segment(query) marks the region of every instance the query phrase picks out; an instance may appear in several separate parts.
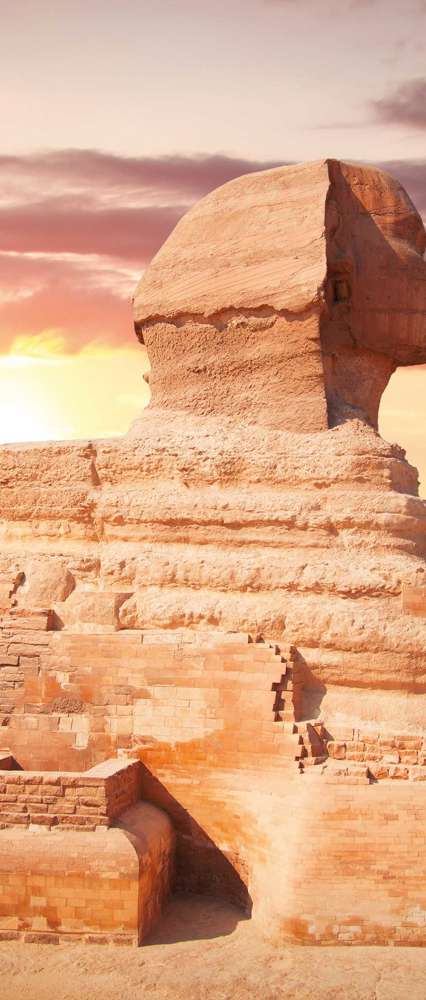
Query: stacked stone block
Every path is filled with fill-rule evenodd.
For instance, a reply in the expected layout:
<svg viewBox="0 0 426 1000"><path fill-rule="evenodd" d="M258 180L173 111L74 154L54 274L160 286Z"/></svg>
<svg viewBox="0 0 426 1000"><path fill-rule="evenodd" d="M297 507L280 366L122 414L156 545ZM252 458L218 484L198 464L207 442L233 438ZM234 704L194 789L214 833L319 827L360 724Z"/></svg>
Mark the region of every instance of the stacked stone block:
<svg viewBox="0 0 426 1000"><path fill-rule="evenodd" d="M41 827L91 831L112 825L115 819L139 799L140 774L138 762L129 763L114 760L83 775L78 773L41 772L17 770L0 770L0 828L14 827L37 828Z"/></svg>
<svg viewBox="0 0 426 1000"><path fill-rule="evenodd" d="M426 800L420 789L409 782L395 782L391 788L384 782L373 784L356 782L342 786L303 779L294 802L294 812L286 827L286 848L287 856L285 890L282 895L281 931L284 939L308 945L407 945L424 947L426 943L426 884L424 876L424 856L426 813Z"/></svg>
<svg viewBox="0 0 426 1000"><path fill-rule="evenodd" d="M10 607L4 610L0 620L0 725L4 727L9 725L10 719L22 700L26 682L39 676L41 658L49 649L49 639L48 630L52 627L53 616L51 611L20 611ZM0 613L1 609L1 586L0 588ZM9 593L11 583L6 586Z"/></svg>
<svg viewBox="0 0 426 1000"><path fill-rule="evenodd" d="M341 763L340 770L335 769L334 773L343 775L353 773L353 765L364 764L364 772L374 780L392 779L421 781L426 779L426 736L409 733L392 735L388 733L372 732L365 732L358 730L352 730L346 739L328 740L327 745L328 754L332 761ZM344 764L348 765L345 769Z"/></svg>
<svg viewBox="0 0 426 1000"><path fill-rule="evenodd" d="M8 751L0 756L0 827L0 939L18 939L56 943L63 939L138 944L157 920L172 884L174 865L174 835L169 818L153 806L140 801L141 765L136 761L110 760L84 774L51 772L47 773L21 771Z"/></svg>

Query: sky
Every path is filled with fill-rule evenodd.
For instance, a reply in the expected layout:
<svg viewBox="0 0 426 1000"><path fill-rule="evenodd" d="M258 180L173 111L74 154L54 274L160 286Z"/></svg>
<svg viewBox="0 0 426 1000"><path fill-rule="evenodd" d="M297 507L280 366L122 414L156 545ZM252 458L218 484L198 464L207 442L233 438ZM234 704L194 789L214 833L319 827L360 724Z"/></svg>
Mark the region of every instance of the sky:
<svg viewBox="0 0 426 1000"><path fill-rule="evenodd" d="M133 334L130 297L141 274L177 221L192 203L214 187L239 174L277 164L334 157L381 165L400 179L426 218L426 0L83 0L18 0L2 5L0 57L0 441L100 437L123 433L149 398L143 376L148 360ZM426 368L397 370L383 397L379 427L386 438L403 444L412 463L418 466L426 495Z"/></svg>

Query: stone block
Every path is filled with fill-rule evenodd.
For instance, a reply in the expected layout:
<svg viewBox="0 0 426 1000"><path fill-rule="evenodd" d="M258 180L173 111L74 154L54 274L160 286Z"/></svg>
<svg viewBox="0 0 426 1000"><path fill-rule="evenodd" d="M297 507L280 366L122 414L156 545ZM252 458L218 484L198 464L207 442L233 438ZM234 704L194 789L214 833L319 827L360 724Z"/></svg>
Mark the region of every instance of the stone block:
<svg viewBox="0 0 426 1000"><path fill-rule="evenodd" d="M393 779L398 779L407 780L409 776L409 772L407 767L400 765L390 765L389 768L389 777Z"/></svg>
<svg viewBox="0 0 426 1000"><path fill-rule="evenodd" d="M131 592L83 591L75 590L64 604L56 605L59 615L69 629L79 627L84 631L85 628L91 630L96 633L97 630L116 630L120 628L119 613L121 607L131 596ZM85 652L83 641L81 647L81 653Z"/></svg>
<svg viewBox="0 0 426 1000"><path fill-rule="evenodd" d="M346 742L328 741L326 746L329 756L340 761L346 757Z"/></svg>
<svg viewBox="0 0 426 1000"><path fill-rule="evenodd" d="M384 753L382 759L383 765L395 765L400 763L400 754L397 752L390 753Z"/></svg>
<svg viewBox="0 0 426 1000"><path fill-rule="evenodd" d="M385 764L384 760L371 763L368 768L369 772L374 779L379 780L385 779L389 778L389 766Z"/></svg>

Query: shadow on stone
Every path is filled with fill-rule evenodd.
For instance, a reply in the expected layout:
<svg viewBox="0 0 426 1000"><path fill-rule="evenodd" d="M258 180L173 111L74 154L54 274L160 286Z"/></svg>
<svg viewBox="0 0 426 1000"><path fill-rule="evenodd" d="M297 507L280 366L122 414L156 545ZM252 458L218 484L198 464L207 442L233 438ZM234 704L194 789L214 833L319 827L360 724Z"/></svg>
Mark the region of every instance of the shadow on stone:
<svg viewBox="0 0 426 1000"><path fill-rule="evenodd" d="M310 720L320 718L321 714L321 705L327 690L325 685L315 675L299 650L295 648L294 657L294 666L298 668L303 685L303 704L301 722L304 718Z"/></svg>
<svg viewBox="0 0 426 1000"><path fill-rule="evenodd" d="M238 920L251 917L252 910L252 900L242 874L231 861L216 845L206 832L149 769L141 762L142 769L141 790L142 798L167 812L173 823L176 834L176 854L175 891L179 894L214 897L222 902L230 903L236 909L234 914L227 908L227 921L228 928L217 933L230 933ZM230 921L234 926L229 927Z"/></svg>

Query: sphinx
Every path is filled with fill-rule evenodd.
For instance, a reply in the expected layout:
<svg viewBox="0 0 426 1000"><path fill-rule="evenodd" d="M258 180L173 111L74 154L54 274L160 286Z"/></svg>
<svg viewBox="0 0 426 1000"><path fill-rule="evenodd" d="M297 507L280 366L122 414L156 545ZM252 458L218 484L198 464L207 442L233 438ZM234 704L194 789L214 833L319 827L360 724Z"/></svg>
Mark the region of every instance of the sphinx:
<svg viewBox="0 0 426 1000"><path fill-rule="evenodd" d="M250 174L228 183L201 200L183 217L142 278L134 297L135 332L149 356L151 401L124 437L111 440L0 447L0 647L0 714L8 749L23 767L80 771L121 753L143 765L142 799L168 813L177 837L177 884L185 889L221 893L258 918L277 938L320 943L425 943L426 900L422 841L426 811L418 782L426 779L426 503L418 496L418 475L399 446L382 440L377 429L380 398L397 366L426 363L426 236L420 217L399 183L377 169L328 160ZM398 893L381 876L391 857Z"/></svg>
<svg viewBox="0 0 426 1000"><path fill-rule="evenodd" d="M309 433L322 431L356 415L377 429L378 406L389 377L397 366L426 363L425 309L426 237L421 219L400 184L378 170L331 161L273 169L234 180L203 199L178 224L140 282L134 301L135 329L151 360L152 405L200 416L220 414L273 429Z"/></svg>

